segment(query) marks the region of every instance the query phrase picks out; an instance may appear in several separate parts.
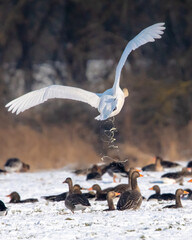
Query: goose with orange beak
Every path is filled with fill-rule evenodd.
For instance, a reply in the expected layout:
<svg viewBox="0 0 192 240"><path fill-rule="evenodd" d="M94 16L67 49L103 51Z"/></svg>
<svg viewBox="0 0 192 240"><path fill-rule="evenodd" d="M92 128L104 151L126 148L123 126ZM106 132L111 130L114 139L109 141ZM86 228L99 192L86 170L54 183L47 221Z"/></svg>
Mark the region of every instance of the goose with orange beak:
<svg viewBox="0 0 192 240"><path fill-rule="evenodd" d="M115 210L114 203L113 204L113 199L120 195L121 194L113 191L110 192L109 191L107 195L108 209L103 210L106 211L110 211Z"/></svg>
<svg viewBox="0 0 192 240"><path fill-rule="evenodd" d="M96 197L95 195L96 199L94 200L99 201L104 201L108 198L107 197L108 192L113 191L114 191L114 188L112 187L107 188L102 190L100 186L98 184L94 184L91 188L87 189L90 191L96 191Z"/></svg>
<svg viewBox="0 0 192 240"><path fill-rule="evenodd" d="M65 200L65 204L66 208L68 208L73 214L76 211L80 210L84 211L87 207L91 206L91 205L86 197L84 196L79 188L74 189L72 179L68 177L68 179L67 177L63 183L67 183L69 188L69 193L66 198Z"/></svg>
<svg viewBox="0 0 192 240"><path fill-rule="evenodd" d="M132 174L131 179L132 190L126 191L125 192L121 194L120 198L117 204L117 209L120 210L134 210L139 209L142 203L143 198L141 194L140 190L137 183L137 178L140 177L144 177L138 171L134 171Z"/></svg>
<svg viewBox="0 0 192 240"><path fill-rule="evenodd" d="M168 205L162 208L182 208L183 207L181 201L181 195L184 195L190 193L182 189L177 189L175 194L176 196L176 203L173 205Z"/></svg>
<svg viewBox="0 0 192 240"><path fill-rule="evenodd" d="M173 172L169 172L165 174L164 173L161 177L164 183L183 183L183 178L185 177L192 176L191 169L192 168L188 168L184 167L181 171Z"/></svg>
<svg viewBox="0 0 192 240"><path fill-rule="evenodd" d="M175 198L175 194L170 193L166 193L162 194L160 192L160 187L157 185L152 186L154 187L149 188L149 190L154 190L156 193L152 195L148 198L148 201L153 200L155 199L159 201L164 200L168 200L166 201L171 200L175 200L176 196Z"/></svg>
<svg viewBox="0 0 192 240"><path fill-rule="evenodd" d="M131 184L132 180L132 175L134 171L136 171L140 172L141 171L137 169L132 167L131 169L130 167L128 178L128 184L118 184L115 188L114 186L114 191L117 192L122 193L129 190L132 190L132 182ZM140 192L139 188L138 189Z"/></svg>

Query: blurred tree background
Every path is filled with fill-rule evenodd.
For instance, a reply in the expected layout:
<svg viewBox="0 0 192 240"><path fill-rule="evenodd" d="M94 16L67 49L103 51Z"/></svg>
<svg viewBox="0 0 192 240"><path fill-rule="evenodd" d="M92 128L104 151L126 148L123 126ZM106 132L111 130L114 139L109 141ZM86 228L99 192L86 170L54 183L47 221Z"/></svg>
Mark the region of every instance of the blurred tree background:
<svg viewBox="0 0 192 240"><path fill-rule="evenodd" d="M191 66L192 54L192 1L188 0L163 1L153 0L146 1L142 0L97 0L1 0L0 5L0 105L0 161L2 166L8 157L19 157L24 161L31 163L33 169L59 167L72 162L99 162L102 155L117 155L121 158L128 158L138 160L137 165L150 160L150 155L159 154L172 160L189 159L192 155L192 70ZM10 100L30 91L52 84L60 84L79 87L95 92L102 92L113 84L116 66L124 48L129 40L146 27L158 22L165 22L166 30L161 40L142 46L130 55L121 75L121 87L128 87L130 94L121 113L115 118L115 124L118 130L117 136L118 151L112 152L101 138L102 124L93 119L98 113L88 105L70 101L52 100L17 116L8 113L4 106Z"/></svg>

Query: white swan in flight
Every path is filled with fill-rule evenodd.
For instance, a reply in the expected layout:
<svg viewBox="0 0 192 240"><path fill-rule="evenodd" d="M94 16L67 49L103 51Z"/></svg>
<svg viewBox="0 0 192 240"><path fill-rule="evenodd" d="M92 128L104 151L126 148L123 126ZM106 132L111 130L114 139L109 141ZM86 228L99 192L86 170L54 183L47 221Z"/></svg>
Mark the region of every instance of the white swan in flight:
<svg viewBox="0 0 192 240"><path fill-rule="evenodd" d="M70 99L79 101L87 103L91 105L92 107L97 108L100 114L94 119L99 120L105 120L109 118L118 114L121 110L124 104L125 99L128 95L128 90L126 89L121 90L119 85L120 81L120 75L127 58L131 51L136 49L142 45L146 44L148 42L153 42L157 39L160 39L164 29L164 23L158 23L146 28L130 41L128 43L126 47L123 52L116 69L115 80L112 88L109 89L104 92L99 94L91 92L78 88L66 86L58 85L53 85L37 90L28 93L8 103L5 107L8 107L8 111L18 114L32 107L42 103L49 99L56 98Z"/></svg>

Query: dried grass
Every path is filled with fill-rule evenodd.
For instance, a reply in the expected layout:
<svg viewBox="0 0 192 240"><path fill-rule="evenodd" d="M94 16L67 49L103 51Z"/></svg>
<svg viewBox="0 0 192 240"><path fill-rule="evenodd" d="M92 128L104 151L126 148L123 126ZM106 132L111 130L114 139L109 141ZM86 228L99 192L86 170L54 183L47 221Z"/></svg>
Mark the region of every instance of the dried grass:
<svg viewBox="0 0 192 240"><path fill-rule="evenodd" d="M4 114L1 118L0 133L0 168L2 168L7 159L13 157L18 157L23 161L30 164L32 170L42 169L59 168L71 163L83 166L101 161L102 154L106 152L113 158L117 152L121 160L130 159L130 166L142 166L153 161L152 158L156 155L160 155L165 158L172 160L187 160L192 156L192 152L191 148L192 144L192 121L183 129L176 131L171 127L157 130L155 134L155 138L149 138L144 139L141 132L141 139L139 142L139 134L137 137L138 141L135 143L131 142L131 138L128 131L123 131L123 138L119 144L118 142L119 150L113 153L102 148L101 140L98 133L88 127L77 121L76 123L64 123L57 126L53 124L46 124L39 122L40 128L37 128L23 121L16 123ZM155 142L159 144L159 149L153 147ZM131 129L128 125L126 129ZM119 137L118 135L117 142Z"/></svg>
<svg viewBox="0 0 192 240"><path fill-rule="evenodd" d="M2 167L6 160L11 157L18 157L23 161L30 164L32 170L39 169L58 168L70 163L93 163L99 161L99 159L91 143L87 143L76 134L74 128L71 126L63 126L63 128L44 126L42 132L38 132L34 130L29 126L19 125L14 126L10 126L5 128L0 128L0 137L1 153L0 162Z"/></svg>

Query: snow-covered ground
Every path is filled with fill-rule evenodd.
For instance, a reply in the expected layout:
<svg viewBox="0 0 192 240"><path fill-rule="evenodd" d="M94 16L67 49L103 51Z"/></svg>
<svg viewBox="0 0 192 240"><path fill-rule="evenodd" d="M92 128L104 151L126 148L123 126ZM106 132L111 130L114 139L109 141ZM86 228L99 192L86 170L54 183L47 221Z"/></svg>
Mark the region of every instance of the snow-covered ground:
<svg viewBox="0 0 192 240"><path fill-rule="evenodd" d="M159 203L155 201L143 201L140 209L136 211L118 211L104 212L107 206L107 202L97 202L90 199L91 207L83 212L80 211L73 214L64 206L64 202L48 202L40 197L44 195L58 194L68 190L67 185L62 183L66 177L72 177L74 183L78 183L84 187L91 187L93 183L98 183L104 188L116 185L108 174L104 175L102 181L86 181L84 176L77 176L66 170L54 170L49 171L30 173L16 173L4 175L0 174L0 198L6 205L9 209L8 215L0 218L0 239L66 239L108 239L112 240L121 239L166 239L192 239L192 200L182 200L183 208L179 209L161 209L166 205L174 203L170 201ZM175 193L176 188L182 188L177 184L170 185L162 183L160 177L163 173L149 173L143 172L144 177L137 180L143 196L147 198L155 192L147 190L155 184L159 184L161 188L162 192L168 192ZM21 199L30 198L38 198L39 202L35 203L15 204L8 204L9 200L5 195L9 194L13 191L17 191L21 195ZM192 188L192 184L186 181L190 178L185 178L184 184L183 188ZM127 183L127 179L123 178L121 182ZM185 166L187 163L181 163Z"/></svg>

